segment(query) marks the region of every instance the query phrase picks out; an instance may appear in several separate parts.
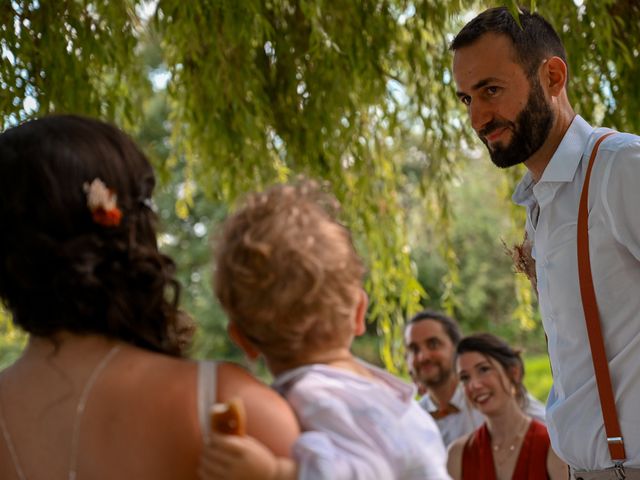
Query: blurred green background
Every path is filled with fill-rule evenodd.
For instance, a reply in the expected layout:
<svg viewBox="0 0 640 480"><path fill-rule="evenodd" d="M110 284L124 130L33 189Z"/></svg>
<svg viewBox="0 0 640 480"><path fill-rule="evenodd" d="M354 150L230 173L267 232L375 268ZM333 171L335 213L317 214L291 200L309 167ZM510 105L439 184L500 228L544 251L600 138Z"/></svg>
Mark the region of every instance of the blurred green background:
<svg viewBox="0 0 640 480"><path fill-rule="evenodd" d="M366 286L371 301L367 334L354 343L354 352L404 376L402 333L404 320L422 307L445 311L459 320L465 333L491 331L526 351L526 386L543 401L551 383L535 295L524 277L515 274L506 248L522 240L523 212L512 207L509 196L523 169L497 171L488 159L484 148L468 128L466 113L455 96L448 45L456 31L477 12L496 3L476 0L338 0L331 2L292 0L131 0L55 1L13 0L0 2L0 112L3 128L48 113L69 112L93 115L115 122L133 135L152 160L159 180L156 197L161 224L158 240L162 249L176 260L183 289L181 306L200 324L190 355L246 362L226 336L226 320L211 292L211 241L230 208L244 192L303 174L327 180L343 206L343 216L369 269ZM549 18L566 44L571 78L569 96L578 112L590 122L630 131L640 131L640 50L640 6L629 0L553 0L522 2ZM0 369L18 356L27 338L12 326L7 312L0 312ZM248 366L266 379L263 365ZM503 2L514 11L518 1L507 0Z"/></svg>

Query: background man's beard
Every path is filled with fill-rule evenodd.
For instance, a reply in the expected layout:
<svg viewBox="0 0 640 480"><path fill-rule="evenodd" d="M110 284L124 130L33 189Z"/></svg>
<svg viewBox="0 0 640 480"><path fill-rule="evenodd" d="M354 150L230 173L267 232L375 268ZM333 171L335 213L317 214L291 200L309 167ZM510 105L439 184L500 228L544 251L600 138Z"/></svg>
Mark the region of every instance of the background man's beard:
<svg viewBox="0 0 640 480"><path fill-rule="evenodd" d="M527 160L542 147L548 136L554 120L554 114L545 98L544 93L538 80L534 79L532 83L532 88L526 105L516 118L515 122L503 121L493 121L479 132L481 140L487 145L492 162L500 168L507 168L522 163ZM496 145L493 150L489 146L484 136L495 129L507 127L513 135L510 142L507 146Z"/></svg>
<svg viewBox="0 0 640 480"><path fill-rule="evenodd" d="M423 379L423 383L428 387L426 388L431 388L438 387L445 384L449 379L452 374L452 370L446 370L440 367L438 375L432 377L428 379Z"/></svg>

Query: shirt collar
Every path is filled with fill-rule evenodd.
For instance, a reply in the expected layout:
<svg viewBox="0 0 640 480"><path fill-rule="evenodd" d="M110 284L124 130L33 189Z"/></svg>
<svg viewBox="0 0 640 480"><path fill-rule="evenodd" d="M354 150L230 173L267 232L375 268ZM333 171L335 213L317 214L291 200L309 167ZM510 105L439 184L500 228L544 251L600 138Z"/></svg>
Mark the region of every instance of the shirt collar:
<svg viewBox="0 0 640 480"><path fill-rule="evenodd" d="M466 401L462 386L459 382L453 395L449 402L449 403L457 408L462 411L466 405ZM426 410L431 413L438 411L439 407L435 403L429 394L427 392L421 401L421 403Z"/></svg>
<svg viewBox="0 0 640 480"><path fill-rule="evenodd" d="M523 177L516 187L516 188L512 196L512 201L516 204L524 207L528 207L535 203L535 199L533 195L533 187L535 186L535 182L529 170L527 170Z"/></svg>
<svg viewBox="0 0 640 480"><path fill-rule="evenodd" d="M572 181L579 165L586 145L593 129L582 117L576 115L561 141L559 145L545 169L539 183L546 182L568 182Z"/></svg>
<svg viewBox="0 0 640 480"><path fill-rule="evenodd" d="M593 129L581 116L576 115L545 169L539 183L550 182L568 182L572 181L582 157L585 146ZM514 203L521 206L528 207L536 202L533 189L536 184L529 170L527 171L513 193L512 199Z"/></svg>

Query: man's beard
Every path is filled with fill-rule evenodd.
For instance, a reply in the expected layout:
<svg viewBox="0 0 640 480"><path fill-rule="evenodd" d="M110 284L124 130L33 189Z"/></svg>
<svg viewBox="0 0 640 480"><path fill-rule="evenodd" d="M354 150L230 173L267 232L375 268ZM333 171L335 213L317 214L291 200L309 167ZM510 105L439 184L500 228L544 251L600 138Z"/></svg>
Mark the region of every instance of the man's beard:
<svg viewBox="0 0 640 480"><path fill-rule="evenodd" d="M478 134L489 150L491 159L495 165L501 168L507 168L522 163L527 160L542 147L548 136L554 120L554 114L544 95L541 85L537 79L532 79L532 88L525 106L516 118L515 122L504 120L495 120L483 128ZM497 144L491 149L485 137L498 128L508 128L512 134L511 142L505 146Z"/></svg>
<svg viewBox="0 0 640 480"><path fill-rule="evenodd" d="M428 378L423 375L418 376L419 380L423 384L428 388L432 388L440 386L446 383L449 379L452 374L452 370L443 368L441 365L435 365L439 368L437 374L429 376Z"/></svg>

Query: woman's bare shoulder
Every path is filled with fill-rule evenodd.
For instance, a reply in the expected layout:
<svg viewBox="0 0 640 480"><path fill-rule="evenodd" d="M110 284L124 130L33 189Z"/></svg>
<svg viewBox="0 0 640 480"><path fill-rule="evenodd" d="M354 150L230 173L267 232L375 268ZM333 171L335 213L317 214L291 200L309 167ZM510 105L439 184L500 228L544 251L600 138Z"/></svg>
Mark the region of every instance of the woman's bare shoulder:
<svg viewBox="0 0 640 480"><path fill-rule="evenodd" d="M267 385L254 377L241 366L227 362L220 362L218 366L218 401L224 402L234 397L239 397L243 400L247 413L247 433L261 441L275 453L280 456L289 456L292 446L299 434L299 428L296 417L287 402L275 391Z"/></svg>
<svg viewBox="0 0 640 480"><path fill-rule="evenodd" d="M447 468L449 473L454 480L460 480L462 475L462 456L464 449L464 447L468 439L470 434L468 434L460 437L451 443L448 448Z"/></svg>

